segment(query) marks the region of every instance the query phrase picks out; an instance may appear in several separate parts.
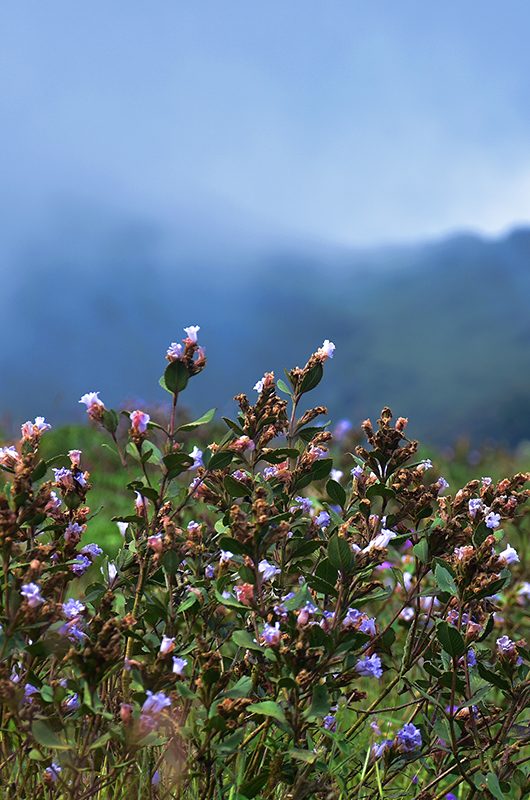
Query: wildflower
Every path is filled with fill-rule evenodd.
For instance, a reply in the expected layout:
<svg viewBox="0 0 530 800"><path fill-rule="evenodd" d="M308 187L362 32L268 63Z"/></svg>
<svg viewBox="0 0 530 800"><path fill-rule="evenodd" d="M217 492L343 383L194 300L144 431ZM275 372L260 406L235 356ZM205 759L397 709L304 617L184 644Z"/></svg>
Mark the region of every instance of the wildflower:
<svg viewBox="0 0 530 800"><path fill-rule="evenodd" d="M295 505L290 508L291 513L301 509L304 513L309 514L312 509L313 505L312 501L308 498L300 496L295 496Z"/></svg>
<svg viewBox="0 0 530 800"><path fill-rule="evenodd" d="M13 469L17 463L20 459L20 455L14 446L8 446L0 448L0 465Z"/></svg>
<svg viewBox="0 0 530 800"><path fill-rule="evenodd" d="M213 579L215 575L215 568L211 565L207 565L205 569L205 577L209 579Z"/></svg>
<svg viewBox="0 0 530 800"><path fill-rule="evenodd" d="M454 793L450 792L445 795L445 800L458 800L457 796Z"/></svg>
<svg viewBox="0 0 530 800"><path fill-rule="evenodd" d="M147 715L155 716L161 713L166 708L171 706L171 701L162 691L154 693L148 689L146 693L147 697L141 709L142 714Z"/></svg>
<svg viewBox="0 0 530 800"><path fill-rule="evenodd" d="M140 410L136 410L131 412L129 416L131 421L131 426L133 433L138 434L144 434L147 429L148 425L150 421L150 415Z"/></svg>
<svg viewBox="0 0 530 800"><path fill-rule="evenodd" d="M238 601L245 605L250 605L254 597L254 588L252 584L246 583L233 587Z"/></svg>
<svg viewBox="0 0 530 800"><path fill-rule="evenodd" d="M351 474L354 478L359 479L363 476L364 472L362 467L358 465L351 470Z"/></svg>
<svg viewBox="0 0 530 800"><path fill-rule="evenodd" d="M325 511L321 511L315 518L315 522L320 528L324 528L328 527L331 521L331 518L329 513Z"/></svg>
<svg viewBox="0 0 530 800"><path fill-rule="evenodd" d="M69 600L62 604L62 612L64 616L68 619L73 619L80 616L84 612L86 607L83 603L78 600L74 598L70 598Z"/></svg>
<svg viewBox="0 0 530 800"><path fill-rule="evenodd" d="M183 328L187 336L188 340L192 343L197 344L197 335L200 330L200 326L194 325Z"/></svg>
<svg viewBox="0 0 530 800"><path fill-rule="evenodd" d="M116 566L113 562L109 562L108 565L108 574L109 586L110 588L113 584L117 576L118 572L118 570Z"/></svg>
<svg viewBox="0 0 530 800"><path fill-rule="evenodd" d="M499 527L501 521L501 517L498 513L490 512L485 516L485 522L486 526L490 529L494 529Z"/></svg>
<svg viewBox="0 0 530 800"><path fill-rule="evenodd" d="M105 407L103 402L99 398L99 392L92 391L83 395L79 401L79 403L85 404L87 413L90 419L98 421L102 418Z"/></svg>
<svg viewBox="0 0 530 800"><path fill-rule="evenodd" d="M264 642L269 645L274 646L279 644L281 639L281 634L279 622L276 622L274 627L267 623L265 623L263 630L260 635L260 639Z"/></svg>
<svg viewBox="0 0 530 800"><path fill-rule="evenodd" d="M323 718L323 725L325 729L334 732L337 724L335 715L329 714Z"/></svg>
<svg viewBox="0 0 530 800"><path fill-rule="evenodd" d="M262 393L265 383L265 377L257 381L253 388L256 391L260 394Z"/></svg>
<svg viewBox="0 0 530 800"><path fill-rule="evenodd" d="M475 552L473 547L469 545L458 547L454 549L454 554L457 560L462 561L462 560L471 558Z"/></svg>
<svg viewBox="0 0 530 800"><path fill-rule="evenodd" d="M234 554L231 552L226 550L221 550L220 552L220 556L219 563L221 564L226 563L232 559Z"/></svg>
<svg viewBox="0 0 530 800"><path fill-rule="evenodd" d="M182 677L184 669L188 665L188 660L184 658L177 657L173 657L173 667L172 672L179 677Z"/></svg>
<svg viewBox="0 0 530 800"><path fill-rule="evenodd" d="M151 779L151 785L155 787L158 787L160 783L160 775L159 770L155 770Z"/></svg>
<svg viewBox="0 0 530 800"><path fill-rule="evenodd" d="M334 343L327 339L323 342L322 346L318 349L316 354L324 360L328 358L332 359L333 358L336 347Z"/></svg>
<svg viewBox="0 0 530 800"><path fill-rule="evenodd" d="M481 480L482 486L485 488L489 487L492 483L492 478L490 477L482 477Z"/></svg>
<svg viewBox="0 0 530 800"><path fill-rule="evenodd" d="M39 693L39 689L33 685L29 683L26 683L24 687L24 698L31 701L31 697L35 694Z"/></svg>
<svg viewBox="0 0 530 800"><path fill-rule="evenodd" d="M86 571L92 564L91 560L84 555L78 555L71 566L71 570L78 576L83 575Z"/></svg>
<svg viewBox="0 0 530 800"><path fill-rule="evenodd" d="M163 549L163 537L161 532L156 534L152 535L147 538L147 544L153 551L157 553L161 553Z"/></svg>
<svg viewBox="0 0 530 800"><path fill-rule="evenodd" d="M197 522L193 520L192 520L188 523L187 528L188 532L193 533L197 531L200 527L200 523Z"/></svg>
<svg viewBox="0 0 530 800"><path fill-rule="evenodd" d="M80 450L69 450L68 454L70 458L72 467L79 467L82 451Z"/></svg>
<svg viewBox="0 0 530 800"><path fill-rule="evenodd" d="M254 451L255 449L255 443L248 435L244 435L239 437L233 442L232 447L239 452Z"/></svg>
<svg viewBox="0 0 530 800"><path fill-rule="evenodd" d="M75 488L73 472L69 469L65 468L53 468L55 480L56 485L64 491L69 491Z"/></svg>
<svg viewBox="0 0 530 800"><path fill-rule="evenodd" d="M438 487L438 493L440 493L446 489L449 488L449 483L442 477L440 477L436 483Z"/></svg>
<svg viewBox="0 0 530 800"><path fill-rule="evenodd" d="M65 531L64 537L67 544L76 544L79 540L81 536L84 531L84 527L75 522L70 522Z"/></svg>
<svg viewBox="0 0 530 800"><path fill-rule="evenodd" d="M159 654L164 655L171 653L173 650L175 645L175 641L174 637L166 637L164 634L160 645Z"/></svg>
<svg viewBox="0 0 530 800"><path fill-rule="evenodd" d="M519 602L523 604L526 601L530 600L530 582L523 582L520 587L517 591L517 597Z"/></svg>
<svg viewBox="0 0 530 800"><path fill-rule="evenodd" d="M21 594L31 608L35 608L45 602L45 601L40 592L40 587L36 583L30 582L30 583L22 585Z"/></svg>
<svg viewBox="0 0 530 800"><path fill-rule="evenodd" d="M419 463L417 468L423 471L425 471L429 469L432 469L433 465L432 460L430 459L424 459Z"/></svg>
<svg viewBox="0 0 530 800"><path fill-rule="evenodd" d="M276 466L269 466L271 467L266 467L263 471L263 475L265 479L265 480L269 480L271 478L275 477L278 473L278 467Z"/></svg>
<svg viewBox="0 0 530 800"><path fill-rule="evenodd" d="M137 491L135 491L136 498L135 499L135 506L136 512L138 516L146 516L147 512L147 508L148 502L146 498Z"/></svg>
<svg viewBox="0 0 530 800"><path fill-rule="evenodd" d="M49 780L54 783L56 782L62 769L56 762L52 762L51 765L44 770L45 774Z"/></svg>
<svg viewBox="0 0 530 800"><path fill-rule="evenodd" d="M515 548L512 547L508 544L505 550L500 553L498 557L500 561L507 565L511 565L520 561L519 556Z"/></svg>
<svg viewBox="0 0 530 800"><path fill-rule="evenodd" d="M129 525L129 523L128 522L118 521L116 524L119 530L120 534L124 537L126 532Z"/></svg>
<svg viewBox="0 0 530 800"><path fill-rule="evenodd" d="M44 417L39 416L35 418L34 422L28 421L22 425L21 429L22 439L27 440L39 436L46 431L51 429L51 425L47 423Z"/></svg>
<svg viewBox="0 0 530 800"><path fill-rule="evenodd" d="M387 739L380 743L373 743L371 752L374 759L378 759L382 757L387 750L392 746L394 740Z"/></svg>
<svg viewBox="0 0 530 800"><path fill-rule="evenodd" d="M65 711L70 712L77 710L80 706L80 702L79 697L77 693L73 693L72 695L64 700L62 705Z"/></svg>
<svg viewBox="0 0 530 800"><path fill-rule="evenodd" d="M468 503L468 507L469 515L474 519L479 511L481 511L483 507L483 503L482 499L478 498L471 498Z"/></svg>
<svg viewBox="0 0 530 800"><path fill-rule="evenodd" d="M103 552L102 548L98 545L94 543L90 543L83 546L81 550L82 554L89 557L93 559L101 555Z"/></svg>
<svg viewBox="0 0 530 800"><path fill-rule="evenodd" d="M360 676L365 677L372 677L378 679L380 679L383 673L381 660L377 654L373 654L372 656L366 656L359 659L355 665L355 669Z"/></svg>
<svg viewBox="0 0 530 800"><path fill-rule="evenodd" d="M190 457L195 461L189 469L192 470L204 466L203 461L203 452L195 445L190 453Z"/></svg>
<svg viewBox="0 0 530 800"><path fill-rule="evenodd" d="M398 732L396 737L397 743L397 748L400 752L409 753L422 747L422 739L420 730L415 727L413 723L406 723Z"/></svg>
<svg viewBox="0 0 530 800"><path fill-rule="evenodd" d="M388 545L392 539L396 538L398 534L386 528L382 528L380 533L373 538L369 543L362 551L362 553L369 553L375 549L384 549L388 547Z"/></svg>
<svg viewBox="0 0 530 800"><path fill-rule="evenodd" d="M77 618L67 622L59 628L59 634L67 637L71 641L75 643L83 640L87 636L77 624L76 625Z"/></svg>
<svg viewBox="0 0 530 800"><path fill-rule="evenodd" d="M264 581L272 580L276 575L281 574L281 569L268 562L268 561L264 559L259 562L258 569L262 575Z"/></svg>
<svg viewBox="0 0 530 800"><path fill-rule="evenodd" d="M172 362L176 360L180 360L182 358L184 351L183 345L179 343L172 342L167 350L166 357L168 361Z"/></svg>
<svg viewBox="0 0 530 800"><path fill-rule="evenodd" d="M342 470L336 469L332 469L330 473L330 475L331 479L339 483L344 474Z"/></svg>

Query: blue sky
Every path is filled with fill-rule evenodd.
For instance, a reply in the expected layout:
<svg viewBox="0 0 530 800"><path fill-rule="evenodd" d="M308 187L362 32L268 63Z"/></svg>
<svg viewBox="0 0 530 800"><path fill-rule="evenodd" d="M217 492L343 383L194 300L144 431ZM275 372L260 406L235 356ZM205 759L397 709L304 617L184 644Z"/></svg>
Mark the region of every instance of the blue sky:
<svg viewBox="0 0 530 800"><path fill-rule="evenodd" d="M413 240L466 228L493 234L530 217L530 4L524 0L501 3L484 0L447 0L443 3L350 0L182 1L94 0L86 4L67 0L3 2L0 11L0 148L4 237L23 240L46 228L61 209L83 202L99 209L172 223L183 214L200 226L211 220L257 230L267 237L284 236L348 245Z"/></svg>

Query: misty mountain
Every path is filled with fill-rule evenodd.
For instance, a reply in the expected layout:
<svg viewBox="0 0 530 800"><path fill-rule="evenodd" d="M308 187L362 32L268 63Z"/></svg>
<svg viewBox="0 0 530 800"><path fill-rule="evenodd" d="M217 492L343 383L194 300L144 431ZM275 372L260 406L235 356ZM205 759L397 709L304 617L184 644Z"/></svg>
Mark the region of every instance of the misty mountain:
<svg viewBox="0 0 530 800"><path fill-rule="evenodd" d="M11 256L1 265L3 290L0 415L13 425L42 412L55 423L83 418L78 399L84 391L99 390L107 405L126 402L150 405L166 399L158 384L168 343L181 338L183 325L199 324L209 360L207 370L191 382L186 401L198 414L213 405L230 414L235 392L248 391L265 370L301 364L327 337L338 347L314 398L328 406L332 417L348 417L356 423L368 416L376 417L382 405L389 404L397 414L410 417L410 434L434 443L448 443L465 434L476 444L484 440L511 443L530 438L530 229L519 229L496 240L461 234L437 242L360 251L297 243L256 241L255 237L207 230L201 235L184 223L171 234L145 223L116 224L95 219L80 226L73 225Z"/></svg>

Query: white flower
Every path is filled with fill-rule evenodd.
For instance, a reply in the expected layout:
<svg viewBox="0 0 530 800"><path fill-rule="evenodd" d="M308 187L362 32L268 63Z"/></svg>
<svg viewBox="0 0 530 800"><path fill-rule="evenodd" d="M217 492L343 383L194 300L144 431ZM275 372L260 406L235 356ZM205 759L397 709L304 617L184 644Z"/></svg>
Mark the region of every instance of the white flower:
<svg viewBox="0 0 530 800"><path fill-rule="evenodd" d="M321 346L317 352L317 354L325 358L333 358L334 352L336 348L334 343L327 339L326 339Z"/></svg>
<svg viewBox="0 0 530 800"><path fill-rule="evenodd" d="M361 551L364 553L368 553L375 549L382 549L386 548L391 540L397 537L398 534L388 529L382 528L381 532Z"/></svg>
<svg viewBox="0 0 530 800"><path fill-rule="evenodd" d="M263 576L263 580L266 581L273 579L277 575L281 573L281 569L268 562L267 560L263 559L258 566L259 571Z"/></svg>
<svg viewBox="0 0 530 800"><path fill-rule="evenodd" d="M129 523L127 522L119 521L116 523L120 533L124 538L126 532L129 525Z"/></svg>
<svg viewBox="0 0 530 800"><path fill-rule="evenodd" d="M508 565L520 562L519 556L516 550L508 544L505 550L499 554L499 560Z"/></svg>
<svg viewBox="0 0 530 800"><path fill-rule="evenodd" d="M197 343L197 334L200 330L200 326L193 325L184 328L185 333L187 334L187 338L193 343Z"/></svg>
<svg viewBox="0 0 530 800"><path fill-rule="evenodd" d="M330 475L332 480L339 482L340 480L343 476L343 471L336 469L332 469Z"/></svg>

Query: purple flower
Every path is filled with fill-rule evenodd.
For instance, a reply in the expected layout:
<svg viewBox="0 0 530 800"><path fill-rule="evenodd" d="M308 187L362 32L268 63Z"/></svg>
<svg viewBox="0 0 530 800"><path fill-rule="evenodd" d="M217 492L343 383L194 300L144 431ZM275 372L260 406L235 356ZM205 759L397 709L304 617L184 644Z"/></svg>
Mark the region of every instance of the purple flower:
<svg viewBox="0 0 530 800"><path fill-rule="evenodd" d="M103 549L94 543L90 543L82 547L81 553L92 558L95 558L103 553Z"/></svg>
<svg viewBox="0 0 530 800"><path fill-rule="evenodd" d="M148 424L150 421L150 415L140 410L136 410L131 412L129 416L131 421L131 428L134 433L143 434L147 430Z"/></svg>
<svg viewBox="0 0 530 800"><path fill-rule="evenodd" d="M33 685L29 683L26 683L24 687L24 695L25 699L29 699L35 694L39 692L39 689Z"/></svg>
<svg viewBox="0 0 530 800"><path fill-rule="evenodd" d="M309 514L313 506L312 501L308 498L300 496L296 496L295 501L296 505L292 506L290 509L291 513L298 510L301 509L304 513Z"/></svg>
<svg viewBox="0 0 530 800"><path fill-rule="evenodd" d="M163 709L171 706L171 700L162 692L153 693L148 689L146 693L147 697L141 709L142 714L154 716L158 715Z"/></svg>
<svg viewBox="0 0 530 800"><path fill-rule="evenodd" d="M468 503L468 507L469 515L474 519L479 511L481 511L483 507L483 503L482 499L478 498L471 498Z"/></svg>
<svg viewBox="0 0 530 800"><path fill-rule="evenodd" d="M45 769L46 774L52 781L54 783L56 782L62 769L56 762L52 762L50 766Z"/></svg>
<svg viewBox="0 0 530 800"><path fill-rule="evenodd" d="M171 361L179 360L182 357L184 349L182 344L174 342L172 342L168 348L166 355L168 360Z"/></svg>
<svg viewBox="0 0 530 800"><path fill-rule="evenodd" d="M442 477L440 477L436 483L438 487L438 493L440 493L446 489L449 488L449 483Z"/></svg>
<svg viewBox="0 0 530 800"><path fill-rule="evenodd" d="M264 559L259 562L258 569L262 575L264 581L272 580L276 575L281 574L281 569L268 562L268 561Z"/></svg>
<svg viewBox="0 0 530 800"><path fill-rule="evenodd" d="M315 517L315 522L320 528L324 528L328 527L331 521L331 518L328 512L322 511Z"/></svg>
<svg viewBox="0 0 530 800"><path fill-rule="evenodd" d="M360 676L365 677L370 677L380 679L383 673L381 660L377 654L373 654L372 656L366 656L359 659L355 665L355 669Z"/></svg>
<svg viewBox="0 0 530 800"><path fill-rule="evenodd" d="M519 556L516 550L508 544L505 550L500 553L498 557L500 561L507 565L511 565L520 561Z"/></svg>
<svg viewBox="0 0 530 800"><path fill-rule="evenodd" d="M83 532L84 527L75 522L70 522L65 531L64 537L67 544L72 542L77 543Z"/></svg>
<svg viewBox="0 0 530 800"><path fill-rule="evenodd" d="M64 615L67 619L73 619L81 615L85 610L85 605L78 600L71 597L69 600L62 604L62 611Z"/></svg>
<svg viewBox="0 0 530 800"><path fill-rule="evenodd" d="M35 583L31 582L23 585L20 592L23 597L31 608L37 607L45 602L45 601L40 592L40 587Z"/></svg>
<svg viewBox="0 0 530 800"><path fill-rule="evenodd" d="M490 529L494 529L499 527L501 521L501 517L498 513L490 512L486 515L485 520L486 526Z"/></svg>
<svg viewBox="0 0 530 800"><path fill-rule="evenodd" d="M281 638L281 634L279 622L276 622L274 627L267 623L266 622L260 635L263 642L272 646L279 644Z"/></svg>
<svg viewBox="0 0 530 800"><path fill-rule="evenodd" d="M84 555L78 555L74 562L71 566L71 570L78 576L83 575L91 565L91 560Z"/></svg>
<svg viewBox="0 0 530 800"><path fill-rule="evenodd" d="M77 710L80 706L80 702L79 697L77 693L73 693L70 697L66 698L63 702L63 706L65 710L71 712Z"/></svg>
<svg viewBox="0 0 530 800"><path fill-rule="evenodd" d="M234 554L230 551L221 550L220 553L220 558L219 560L220 564L229 562L233 557Z"/></svg>
<svg viewBox="0 0 530 800"><path fill-rule="evenodd" d="M362 467L358 465L351 470L351 474L354 478L358 479L362 477L364 473L364 471Z"/></svg>
<svg viewBox="0 0 530 800"><path fill-rule="evenodd" d="M458 800L457 796L454 793L450 792L445 795L445 800Z"/></svg>
<svg viewBox="0 0 530 800"><path fill-rule="evenodd" d="M207 565L205 569L205 574L206 578L211 579L213 579L215 575L215 569L213 565Z"/></svg>
<svg viewBox="0 0 530 800"><path fill-rule="evenodd" d="M179 677L182 677L184 669L188 665L188 660L184 658L177 657L173 657L173 670L172 668L173 673Z"/></svg>
<svg viewBox="0 0 530 800"><path fill-rule="evenodd" d="M353 426L351 421L347 419L340 419L336 425L333 431L333 436L338 442L345 438Z"/></svg>
<svg viewBox="0 0 530 800"><path fill-rule="evenodd" d="M334 732L337 724L335 715L330 714L323 717L323 724L325 729Z"/></svg>
<svg viewBox="0 0 530 800"><path fill-rule="evenodd" d="M74 619L62 625L58 632L62 635L66 636L70 641L74 642L79 642L83 640L87 636L76 623L76 620Z"/></svg>
<svg viewBox="0 0 530 800"><path fill-rule="evenodd" d="M433 464L431 459L423 459L418 465L418 469L425 471L432 468Z"/></svg>
<svg viewBox="0 0 530 800"><path fill-rule="evenodd" d="M202 466L204 466L203 461L203 452L195 445L190 453L190 457L195 461L189 469L191 470L196 469Z"/></svg>
<svg viewBox="0 0 530 800"><path fill-rule="evenodd" d="M392 746L393 742L390 738L380 743L374 743L372 746L372 755L374 759L378 759L383 756L386 751Z"/></svg>
<svg viewBox="0 0 530 800"><path fill-rule="evenodd" d="M422 745L422 739L420 730L411 723L406 723L398 732L396 737L397 741L398 751L405 753L409 753L417 749L420 749Z"/></svg>

